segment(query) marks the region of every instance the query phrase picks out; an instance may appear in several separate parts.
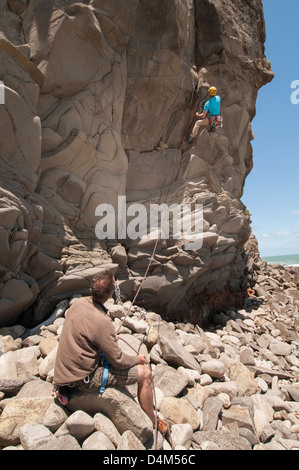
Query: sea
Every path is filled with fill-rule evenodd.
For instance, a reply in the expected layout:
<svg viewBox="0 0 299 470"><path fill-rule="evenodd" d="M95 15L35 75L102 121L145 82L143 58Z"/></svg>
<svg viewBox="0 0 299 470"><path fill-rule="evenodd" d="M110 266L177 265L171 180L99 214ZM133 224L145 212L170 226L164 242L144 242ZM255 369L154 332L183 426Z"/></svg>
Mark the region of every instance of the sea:
<svg viewBox="0 0 299 470"><path fill-rule="evenodd" d="M293 254L295 255L290 255L270 256L262 257L263 261L267 262L268 264L273 265L278 264L284 266L288 266L299 267L299 254Z"/></svg>

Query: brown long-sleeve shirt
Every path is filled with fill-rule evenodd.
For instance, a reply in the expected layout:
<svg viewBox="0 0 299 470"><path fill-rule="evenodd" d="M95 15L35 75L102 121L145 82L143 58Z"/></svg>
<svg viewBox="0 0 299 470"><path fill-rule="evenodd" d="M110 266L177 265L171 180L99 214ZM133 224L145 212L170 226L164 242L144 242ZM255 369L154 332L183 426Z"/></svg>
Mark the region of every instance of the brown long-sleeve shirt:
<svg viewBox="0 0 299 470"><path fill-rule="evenodd" d="M109 316L100 305L93 302L91 297L81 297L75 301L69 309L67 313L60 338L59 343L54 371L54 384L60 386L66 385L81 380L86 377L96 369L99 365L101 352L105 355L112 367L116 369L127 369L139 363L139 357L125 354L118 345L113 324Z"/></svg>

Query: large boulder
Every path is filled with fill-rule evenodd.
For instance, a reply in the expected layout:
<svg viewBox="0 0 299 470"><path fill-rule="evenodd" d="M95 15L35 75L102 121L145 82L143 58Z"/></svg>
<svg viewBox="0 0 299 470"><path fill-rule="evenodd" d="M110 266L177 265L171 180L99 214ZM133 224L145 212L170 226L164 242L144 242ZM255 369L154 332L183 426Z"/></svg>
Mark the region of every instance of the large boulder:
<svg viewBox="0 0 299 470"><path fill-rule="evenodd" d="M118 431L121 435L128 430L132 431L139 440L144 443L152 436L153 430L153 425L151 421L136 402L129 392L115 388L107 388L102 395L95 393L85 393L74 392L67 406L68 410L73 413L78 410L82 410L87 413L93 416L99 413L103 413L111 420Z"/></svg>

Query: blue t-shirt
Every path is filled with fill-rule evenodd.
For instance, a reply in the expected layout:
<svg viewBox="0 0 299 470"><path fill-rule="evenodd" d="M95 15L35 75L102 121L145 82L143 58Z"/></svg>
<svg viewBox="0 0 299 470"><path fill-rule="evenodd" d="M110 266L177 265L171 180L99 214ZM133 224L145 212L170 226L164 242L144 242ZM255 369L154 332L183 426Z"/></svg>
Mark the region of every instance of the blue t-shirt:
<svg viewBox="0 0 299 470"><path fill-rule="evenodd" d="M204 111L208 111L210 117L220 115L220 111L221 99L219 96L214 96L205 103L204 107Z"/></svg>

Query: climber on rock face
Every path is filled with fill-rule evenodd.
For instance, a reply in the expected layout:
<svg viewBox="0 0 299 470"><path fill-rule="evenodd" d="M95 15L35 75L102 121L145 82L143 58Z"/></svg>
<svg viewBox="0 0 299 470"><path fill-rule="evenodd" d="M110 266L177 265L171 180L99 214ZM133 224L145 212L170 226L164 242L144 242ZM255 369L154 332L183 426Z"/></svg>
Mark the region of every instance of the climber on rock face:
<svg viewBox="0 0 299 470"><path fill-rule="evenodd" d="M205 126L210 126L210 130L215 130L215 127L218 127L221 118L220 115L221 98L217 94L217 88L213 86L208 89L210 99L205 103L203 113L196 113L195 115L198 119L195 124L192 130L189 141L190 142L196 137L199 131L200 127Z"/></svg>
<svg viewBox="0 0 299 470"><path fill-rule="evenodd" d="M97 392L102 395L106 387L123 387L137 383L139 404L154 424L155 420L153 405L153 398L150 368L146 366L148 361L145 355L129 355L123 352L117 343L118 339L115 333L114 326L107 310L103 304L113 295L115 283L114 275L108 271L103 271L94 277L91 284L91 296L78 298L70 307L67 313L59 343L54 371L54 382L57 397L62 404L66 405L70 391L75 388L84 393ZM163 427L163 420L157 427Z"/></svg>

